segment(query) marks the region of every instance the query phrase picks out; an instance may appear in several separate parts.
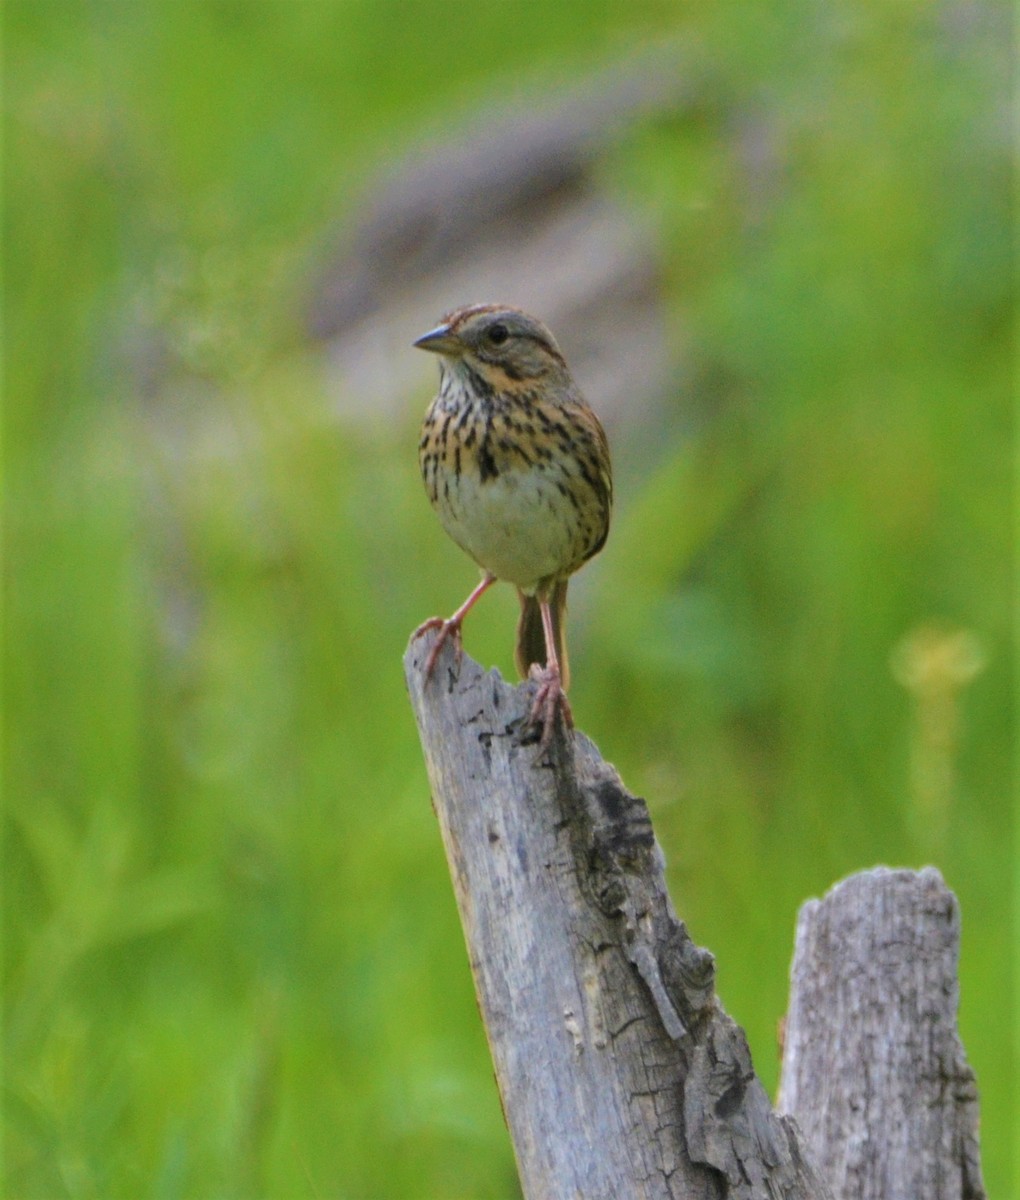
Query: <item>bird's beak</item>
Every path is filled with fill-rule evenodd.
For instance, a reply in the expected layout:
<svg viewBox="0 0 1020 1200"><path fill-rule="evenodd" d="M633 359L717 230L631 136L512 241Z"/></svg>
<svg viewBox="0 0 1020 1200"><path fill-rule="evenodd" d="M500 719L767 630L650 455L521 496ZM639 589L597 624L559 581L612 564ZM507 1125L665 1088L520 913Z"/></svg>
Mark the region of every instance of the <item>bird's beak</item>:
<svg viewBox="0 0 1020 1200"><path fill-rule="evenodd" d="M458 355L462 349L459 337L453 333L449 324L443 323L416 339L413 344L417 348L445 355Z"/></svg>

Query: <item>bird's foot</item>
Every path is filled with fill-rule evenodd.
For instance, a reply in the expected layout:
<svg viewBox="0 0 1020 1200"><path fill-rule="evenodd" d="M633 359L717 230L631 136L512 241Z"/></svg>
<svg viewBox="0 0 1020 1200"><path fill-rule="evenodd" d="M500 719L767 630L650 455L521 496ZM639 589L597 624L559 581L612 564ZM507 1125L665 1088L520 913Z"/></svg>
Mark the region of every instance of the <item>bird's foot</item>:
<svg viewBox="0 0 1020 1200"><path fill-rule="evenodd" d="M541 667L534 663L529 670L529 678L539 684L526 723L527 727L541 727L541 735L539 745L539 755L544 754L551 742L558 712L562 715L566 728L573 728L573 720L571 708L562 684L559 666Z"/></svg>
<svg viewBox="0 0 1020 1200"><path fill-rule="evenodd" d="M455 659L455 669L459 672L463 651L461 631L462 618L457 616L446 619L437 616L428 619L417 628L412 635L413 641L432 629L438 629L439 633L430 651L424 666L424 677L427 684L443 647L448 639L453 639Z"/></svg>

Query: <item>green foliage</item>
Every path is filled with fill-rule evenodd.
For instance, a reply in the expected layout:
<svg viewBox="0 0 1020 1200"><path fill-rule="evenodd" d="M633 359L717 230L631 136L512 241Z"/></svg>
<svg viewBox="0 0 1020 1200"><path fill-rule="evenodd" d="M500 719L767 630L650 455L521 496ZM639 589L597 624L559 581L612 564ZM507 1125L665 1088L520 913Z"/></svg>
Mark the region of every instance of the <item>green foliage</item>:
<svg viewBox="0 0 1020 1200"><path fill-rule="evenodd" d="M4 824L6 1186L17 1197L509 1197L517 1188L399 667L407 633L423 616L452 609L473 582L472 568L443 537L421 493L413 453L430 371L395 429L363 431L342 420L295 326L311 245L393 145L462 120L474 104L619 57L666 32L698 40L713 83L697 119L653 121L623 140L604 167L611 185L660 225L670 307L690 382L674 402L689 432L646 460L618 462L619 515L606 551L574 589L574 712L652 808L680 911L718 958L722 1000L749 1031L759 1070L771 1082L796 906L849 871L878 862L939 865L963 910L961 1029L983 1093L983 1138L989 1194L1009 1195L1009 962L1003 933L1010 867L1009 409L1010 219L1003 104L1008 20L991 8L784 5L683 13L674 4L510 3L69 3L22 0L7 7L7 533L6 776ZM488 598L467 632L471 652L509 669L513 597ZM896 682L897 647L918 630L936 681L933 689ZM962 630L976 646L973 680L938 674L938 650Z"/></svg>

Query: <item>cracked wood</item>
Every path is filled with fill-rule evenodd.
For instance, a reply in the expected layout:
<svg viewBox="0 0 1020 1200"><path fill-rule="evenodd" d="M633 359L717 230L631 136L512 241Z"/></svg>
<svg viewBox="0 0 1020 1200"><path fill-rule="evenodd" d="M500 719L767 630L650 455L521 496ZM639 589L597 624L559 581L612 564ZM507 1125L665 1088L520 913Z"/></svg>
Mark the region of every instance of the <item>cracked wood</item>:
<svg viewBox="0 0 1020 1200"><path fill-rule="evenodd" d="M715 994L712 954L696 946L674 911L664 881L663 860L644 801L630 794L590 740L578 732L558 733L543 760L521 730L534 685L512 687L465 656L457 672L452 647L444 648L427 687L420 670L435 636L431 633L410 644L404 664L498 1085L527 1200L715 1200L773 1198L827 1200L829 1194L801 1152L793 1122L774 1112L753 1070L745 1035L724 1011Z"/></svg>
<svg viewBox="0 0 1020 1200"><path fill-rule="evenodd" d="M978 1145L978 1099L976 1083L957 1032L960 915L956 899L935 868L918 872L880 868L857 874L836 885L823 900L811 900L802 907L798 922L779 1105L798 1119L804 1142L839 1200L895 1200L900 1197L930 1200L985 1200Z"/></svg>

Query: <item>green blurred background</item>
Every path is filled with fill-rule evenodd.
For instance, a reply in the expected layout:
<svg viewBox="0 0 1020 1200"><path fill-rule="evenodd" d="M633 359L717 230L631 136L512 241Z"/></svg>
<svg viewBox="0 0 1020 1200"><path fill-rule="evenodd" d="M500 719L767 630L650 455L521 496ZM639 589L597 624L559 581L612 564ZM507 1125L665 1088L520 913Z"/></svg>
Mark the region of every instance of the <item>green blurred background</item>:
<svg viewBox="0 0 1020 1200"><path fill-rule="evenodd" d="M655 229L684 388L668 395L656 453L617 457L618 517L604 555L587 569L571 627L574 714L651 809L678 911L717 957L720 997L748 1031L760 1075L773 1088L796 908L849 872L878 863L938 866L962 903L961 1030L982 1093L982 1143L989 1195L1014 1196L1010 580L1012 245L1009 129L1011 13L1005 5L782 1L752 6L559 0L550 3L14 0L6 5L6 779L4 812L5 1176L10 1197L513 1197L518 1191L400 667L409 630L464 598L475 570L443 536L416 477L416 429L435 379L429 360L396 419L369 426L346 419L302 327L302 310L321 239L393 151L506 95L578 78L669 37L712 74L709 96L689 117L640 121L603 156L604 186ZM749 221L733 112L762 113L782 135L771 203ZM502 588L471 618L468 652L510 672L514 597ZM170 348L154 372L137 345L156 330Z"/></svg>

